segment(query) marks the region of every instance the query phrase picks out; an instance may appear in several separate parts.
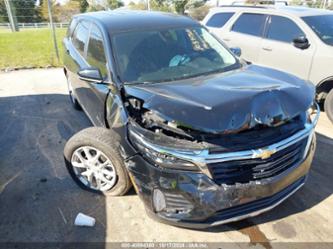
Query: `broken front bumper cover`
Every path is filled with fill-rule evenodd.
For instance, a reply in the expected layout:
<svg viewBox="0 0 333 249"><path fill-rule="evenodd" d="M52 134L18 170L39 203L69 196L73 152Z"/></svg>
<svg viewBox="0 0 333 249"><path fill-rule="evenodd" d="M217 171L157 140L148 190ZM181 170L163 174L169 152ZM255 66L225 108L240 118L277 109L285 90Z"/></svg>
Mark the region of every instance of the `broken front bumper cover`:
<svg viewBox="0 0 333 249"><path fill-rule="evenodd" d="M315 139L314 128L320 115L318 110L311 122L307 123L304 129L288 138L261 150L255 150L232 153L225 153L210 155L197 154L191 155L181 153L182 159L187 159L199 166L202 172L183 171L163 168L153 165L138 154L132 157L128 162L128 168L137 192L145 204L148 214L162 222L179 226L202 229L207 227L220 225L254 216L272 209L290 196L303 186L313 158L315 147ZM262 158L268 156L262 151L267 151L267 148L274 153L294 144L303 139L307 140L302 159L281 173L275 176L245 183L237 183L233 185L216 184L210 175L208 168L204 166L214 160L220 162L253 158ZM162 210L156 210L154 203L154 194L157 190L162 193L166 207ZM171 153L163 148L160 153Z"/></svg>
<svg viewBox="0 0 333 249"><path fill-rule="evenodd" d="M149 209L146 209L148 215L152 218L160 222L177 226L190 228L197 229L205 229L205 228L217 226L253 217L269 211L279 205L291 196L304 185L306 180L307 176L303 176L295 182L288 186L286 188L271 196L256 200L250 203L242 204L232 207L224 209L218 211L210 217L205 220L201 221L196 221L176 219L170 218L162 215L158 213L153 212Z"/></svg>
<svg viewBox="0 0 333 249"><path fill-rule="evenodd" d="M129 165L129 170L137 192L144 203L149 216L156 219L161 222L177 226L199 229L215 226L239 220L254 216L270 210L282 202L302 187L305 182L307 174L311 165L315 148L315 136L314 136L306 158L303 162L295 165L276 177L272 178L268 178L243 184L227 185L218 185L206 175L202 173L182 172L171 170L162 170L153 166L148 163L140 156L133 157ZM157 212L153 202L153 196L156 189L160 190L165 197L166 207L164 211Z"/></svg>

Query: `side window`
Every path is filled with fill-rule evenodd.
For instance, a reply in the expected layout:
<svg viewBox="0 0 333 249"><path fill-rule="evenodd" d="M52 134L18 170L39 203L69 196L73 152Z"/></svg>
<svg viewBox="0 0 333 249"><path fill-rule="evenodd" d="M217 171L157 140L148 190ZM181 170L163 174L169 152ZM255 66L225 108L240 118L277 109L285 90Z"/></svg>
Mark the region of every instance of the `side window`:
<svg viewBox="0 0 333 249"><path fill-rule="evenodd" d="M268 39L276 40L278 41L290 43L296 38L304 34L300 28L291 20L287 18L279 16L271 16L271 18L268 30L266 35Z"/></svg>
<svg viewBox="0 0 333 249"><path fill-rule="evenodd" d="M84 51L85 45L87 42L87 40L89 32L89 27L90 23L85 21L81 21L77 26L74 32L72 39L72 41L77 50L79 51L81 55L84 55Z"/></svg>
<svg viewBox="0 0 333 249"><path fill-rule="evenodd" d="M232 28L232 31L251 35L261 37L263 34L263 30L264 28L267 15L259 14L243 13L234 24Z"/></svg>
<svg viewBox="0 0 333 249"><path fill-rule="evenodd" d="M77 19L72 19L72 21L71 21L69 26L67 30L67 35L68 37L72 36L74 30L77 24Z"/></svg>
<svg viewBox="0 0 333 249"><path fill-rule="evenodd" d="M208 21L207 20L206 26L211 27L219 28L223 27L234 14L233 12L226 12L224 13L219 13L212 15Z"/></svg>
<svg viewBox="0 0 333 249"><path fill-rule="evenodd" d="M87 55L87 61L90 66L94 67L99 68L101 72L104 79L107 77L106 57L104 48L102 35L100 31L96 25L92 24L88 46Z"/></svg>

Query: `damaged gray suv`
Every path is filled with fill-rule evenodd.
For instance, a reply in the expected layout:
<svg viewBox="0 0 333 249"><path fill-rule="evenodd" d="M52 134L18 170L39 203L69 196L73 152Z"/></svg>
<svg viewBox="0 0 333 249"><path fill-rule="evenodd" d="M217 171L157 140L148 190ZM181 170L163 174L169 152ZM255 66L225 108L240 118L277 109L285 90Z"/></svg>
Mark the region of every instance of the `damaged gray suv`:
<svg viewBox="0 0 333 249"><path fill-rule="evenodd" d="M67 78L70 99L76 109L83 109L94 126L83 130L74 135L67 143L64 150L65 161L70 174L80 187L98 193L109 195L123 195L133 186L143 202L149 215L163 222L183 227L204 228L246 218L272 209L294 193L305 183L312 161L316 144L314 130L319 114L318 108L314 101L315 90L313 85L289 74L263 67L247 64L237 57L202 26L188 17L156 12L112 11L77 15L73 18L64 41L64 72Z"/></svg>

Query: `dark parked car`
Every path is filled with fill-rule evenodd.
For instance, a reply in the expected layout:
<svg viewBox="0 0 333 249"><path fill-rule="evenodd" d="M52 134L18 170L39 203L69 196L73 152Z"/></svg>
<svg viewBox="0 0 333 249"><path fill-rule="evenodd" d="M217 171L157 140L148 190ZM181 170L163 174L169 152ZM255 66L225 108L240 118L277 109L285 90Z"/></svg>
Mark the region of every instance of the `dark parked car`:
<svg viewBox="0 0 333 249"><path fill-rule="evenodd" d="M67 167L74 180L85 189L109 195L124 195L132 185L144 203L148 214L164 222L186 227L201 228L225 223L256 215L273 208L290 196L304 184L312 161L315 148L315 137L314 130L319 114L317 106L314 102L315 92L314 86L291 75L275 70L247 64L237 57L201 25L187 17L164 13L152 12L111 11L78 15L73 18L64 41L64 71L67 78L70 97L75 108L83 109L95 127L88 128L77 133L66 144L64 152Z"/></svg>

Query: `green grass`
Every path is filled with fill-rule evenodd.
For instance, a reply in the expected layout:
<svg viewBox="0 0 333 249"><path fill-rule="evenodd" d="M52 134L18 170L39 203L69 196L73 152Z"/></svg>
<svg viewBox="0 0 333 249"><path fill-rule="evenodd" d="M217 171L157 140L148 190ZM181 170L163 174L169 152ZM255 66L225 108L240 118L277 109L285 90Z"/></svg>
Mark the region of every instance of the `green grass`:
<svg viewBox="0 0 333 249"><path fill-rule="evenodd" d="M60 61L57 60L50 29L44 28L39 29L22 29L18 32L13 33L8 30L0 30L0 69L11 68L41 67L58 66L62 65L61 57L62 51L62 40L66 33L66 29L56 29L57 39L60 57Z"/></svg>

